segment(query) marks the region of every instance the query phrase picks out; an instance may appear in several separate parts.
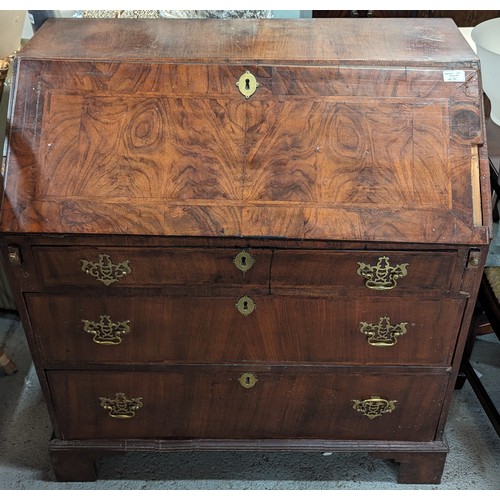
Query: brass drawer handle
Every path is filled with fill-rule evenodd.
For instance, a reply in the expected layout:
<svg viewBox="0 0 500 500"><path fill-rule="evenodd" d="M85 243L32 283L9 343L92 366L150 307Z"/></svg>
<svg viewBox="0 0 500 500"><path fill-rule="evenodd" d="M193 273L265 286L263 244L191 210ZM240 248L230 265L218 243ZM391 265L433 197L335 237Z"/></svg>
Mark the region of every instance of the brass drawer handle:
<svg viewBox="0 0 500 500"><path fill-rule="evenodd" d="M105 345L119 345L122 341L122 336L130 332L130 320L120 321L115 322L111 320L110 316L101 314L99 322L82 319L84 331L93 335L93 341L98 344Z"/></svg>
<svg viewBox="0 0 500 500"><path fill-rule="evenodd" d="M254 387L258 380L256 376L252 373L248 372L244 372L238 379L239 383L245 388L250 388Z"/></svg>
<svg viewBox="0 0 500 500"><path fill-rule="evenodd" d="M248 100L255 92L260 85L257 81L254 75L248 71L243 73L236 84L241 94Z"/></svg>
<svg viewBox="0 0 500 500"><path fill-rule="evenodd" d="M365 283L366 287L376 290L389 290L395 287L398 279L407 275L407 267L410 265L407 263L391 266L389 258L386 256L381 256L375 266L359 262L358 263L357 274L366 279Z"/></svg>
<svg viewBox="0 0 500 500"><path fill-rule="evenodd" d="M241 270L245 274L249 270L250 270L255 262L255 260L249 252L245 251L241 251L234 257L233 262L237 269Z"/></svg>
<svg viewBox="0 0 500 500"><path fill-rule="evenodd" d="M129 419L135 417L136 411L143 406L142 397L132 398L129 399L124 393L117 393L113 400L112 398L100 397L100 406L106 410L109 410L108 415L113 418L122 419Z"/></svg>
<svg viewBox="0 0 500 500"><path fill-rule="evenodd" d="M99 261L96 263L82 259L80 261L82 265L81 268L84 272L96 278L107 286L117 281L121 278L131 273L132 270L128 260L117 264L113 264L108 254L99 254Z"/></svg>
<svg viewBox="0 0 500 500"><path fill-rule="evenodd" d="M247 316L251 314L256 308L256 306L254 302L251 298L246 295L237 300L236 307L241 314L245 316Z"/></svg>
<svg viewBox="0 0 500 500"><path fill-rule="evenodd" d="M397 401L395 400L389 400L382 398L378 396L370 396L372 397L362 400L352 400L353 404L353 409L359 412L369 418L370 420L383 415L383 414L390 413L395 409Z"/></svg>
<svg viewBox="0 0 500 500"><path fill-rule="evenodd" d="M379 318L378 324L374 324L365 322L360 322L360 332L366 335L368 344L379 347L392 346L397 343L397 338L407 333L407 322L402 322L391 326L390 319L387 315Z"/></svg>

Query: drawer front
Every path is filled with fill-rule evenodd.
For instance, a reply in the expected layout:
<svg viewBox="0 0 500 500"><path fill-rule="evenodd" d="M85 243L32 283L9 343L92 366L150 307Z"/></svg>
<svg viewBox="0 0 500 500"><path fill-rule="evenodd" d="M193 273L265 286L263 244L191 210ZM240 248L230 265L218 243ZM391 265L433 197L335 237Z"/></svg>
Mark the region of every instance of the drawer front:
<svg viewBox="0 0 500 500"><path fill-rule="evenodd" d="M265 368L261 370L255 367L224 368L213 367L185 369L165 373L153 372L87 372L55 371L47 374L63 439L150 438L219 439L313 438L429 441L435 438L435 432L448 376L428 373L378 374L362 372L300 372Z"/></svg>
<svg viewBox="0 0 500 500"><path fill-rule="evenodd" d="M455 252L364 252L277 250L253 249L135 248L111 247L33 247L33 254L37 273L45 286L81 286L107 289L119 287L160 287L164 285L177 285L181 286L200 285L220 287L238 285L268 286L270 274L272 290L299 290L302 294L316 291L345 294L348 289L355 289L357 293L412 292L416 290L442 293L452 289L458 261Z"/></svg>
<svg viewBox="0 0 500 500"><path fill-rule="evenodd" d="M39 344L45 361L104 362L136 363L153 362L238 362L248 360L270 362L331 362L353 364L374 364L449 365L452 355L465 301L461 299L425 300L417 301L411 298L391 300L377 298L353 300L334 298L256 295L241 293L231 297L133 296L89 296L30 294L26 296L34 331L40 340ZM248 309L244 315L242 305L246 300Z"/></svg>
<svg viewBox="0 0 500 500"><path fill-rule="evenodd" d="M393 291L397 293L404 292L446 292L451 288L458 260L455 252L376 252L298 251L276 250L273 257L272 274L272 289L277 291L284 289L300 289L302 293L305 287L312 289L325 289L329 292L343 293L348 289L356 289L358 294L370 292L381 294Z"/></svg>
<svg viewBox="0 0 500 500"><path fill-rule="evenodd" d="M33 247L33 253L38 274L45 286L74 286L97 287L105 289L120 287L151 287L167 285L222 285L245 284L268 285L271 255L271 251L267 250L167 248L82 247Z"/></svg>

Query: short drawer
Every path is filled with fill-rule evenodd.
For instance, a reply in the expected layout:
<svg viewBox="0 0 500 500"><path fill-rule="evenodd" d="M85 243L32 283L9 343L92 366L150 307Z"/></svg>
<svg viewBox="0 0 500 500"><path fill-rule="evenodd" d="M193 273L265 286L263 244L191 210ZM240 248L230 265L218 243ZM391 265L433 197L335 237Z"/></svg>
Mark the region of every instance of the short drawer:
<svg viewBox="0 0 500 500"><path fill-rule="evenodd" d="M446 292L452 288L458 261L456 252L411 252L315 251L276 250L273 257L271 284L272 290L295 289L303 291L305 287L311 289L327 289L329 293L335 292L342 293L349 289L355 289L360 293L372 292L377 295L390 291L399 292L421 293L425 291L436 292Z"/></svg>
<svg viewBox="0 0 500 500"><path fill-rule="evenodd" d="M267 285L269 281L271 250L216 249L129 247L82 247L33 247L33 253L37 271L44 286L75 286L96 287L107 289L118 287L159 287L165 285L222 285L244 284Z"/></svg>
<svg viewBox="0 0 500 500"><path fill-rule="evenodd" d="M376 298L346 299L336 298L259 295L246 295L241 291L229 297L179 296L111 296L27 294L26 298L34 333L38 337L43 359L48 362L116 362L120 363L171 362L239 362L247 360L269 362L330 362L350 364L373 364L450 365L465 303L464 299L418 300L407 298L392 300ZM248 310L243 309L246 301Z"/></svg>
<svg viewBox="0 0 500 500"><path fill-rule="evenodd" d="M426 441L434 439L442 401L448 378L447 374L419 373L378 373L347 370L299 371L269 367L244 366L238 367L187 367L167 372L86 372L56 371L47 373L62 439L148 438L229 439L303 438Z"/></svg>

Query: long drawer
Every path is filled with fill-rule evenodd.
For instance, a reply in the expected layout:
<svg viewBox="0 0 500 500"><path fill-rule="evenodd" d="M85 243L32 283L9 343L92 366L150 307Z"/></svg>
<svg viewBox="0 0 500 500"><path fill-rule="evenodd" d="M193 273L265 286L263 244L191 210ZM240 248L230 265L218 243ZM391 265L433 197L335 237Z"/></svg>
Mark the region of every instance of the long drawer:
<svg viewBox="0 0 500 500"><path fill-rule="evenodd" d="M236 368L213 367L181 369L168 372L86 372L56 371L47 373L62 435L64 439L109 438L204 438L208 439L285 438L362 439L381 440L430 440L434 438L442 399L448 376L443 374L413 373L382 374L347 371L340 373L332 371L281 370L270 367L261 368L249 366Z"/></svg>
<svg viewBox="0 0 500 500"><path fill-rule="evenodd" d="M397 301L378 298L351 299L265 295L247 295L240 291L229 297L184 296L123 296L26 294L34 333L38 337L43 359L48 362L108 362L137 364L151 362L203 362L207 363L252 361L275 362L331 362L351 364L368 364L449 365L454 348L454 332L459 328L465 299L418 300L411 298L401 298Z"/></svg>

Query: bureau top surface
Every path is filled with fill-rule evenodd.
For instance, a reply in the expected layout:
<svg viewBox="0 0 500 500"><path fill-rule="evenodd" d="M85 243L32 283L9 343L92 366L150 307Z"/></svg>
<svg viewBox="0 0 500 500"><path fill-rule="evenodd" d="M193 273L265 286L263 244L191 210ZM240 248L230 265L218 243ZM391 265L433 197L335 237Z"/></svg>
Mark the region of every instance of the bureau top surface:
<svg viewBox="0 0 500 500"><path fill-rule="evenodd" d="M155 20L105 20L54 19L47 21L22 51L20 56L29 58L113 60L216 62L256 62L265 64L302 63L313 64L359 63L427 65L440 64L456 64L462 61L476 61L476 56L450 19L377 19L310 19L292 20L270 19L205 20L195 19Z"/></svg>
<svg viewBox="0 0 500 500"><path fill-rule="evenodd" d="M296 239L481 245L488 242L490 227L488 168L484 137L481 85L477 58L451 20L376 19L305 20L164 20L52 20L43 25L17 58L9 117L8 147L0 230L16 233L120 234L174 236L290 238Z"/></svg>

